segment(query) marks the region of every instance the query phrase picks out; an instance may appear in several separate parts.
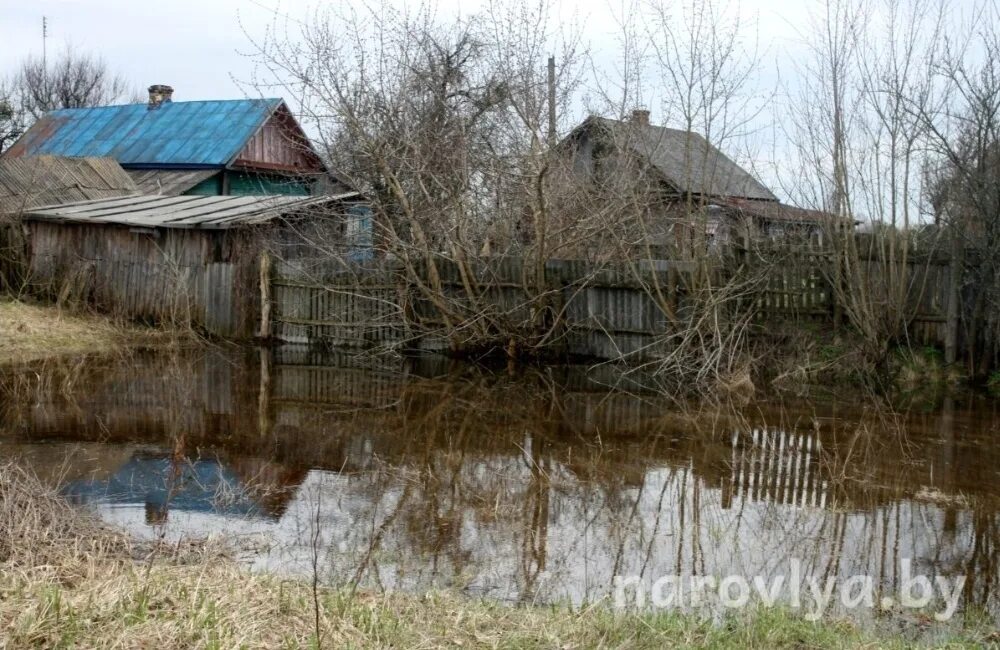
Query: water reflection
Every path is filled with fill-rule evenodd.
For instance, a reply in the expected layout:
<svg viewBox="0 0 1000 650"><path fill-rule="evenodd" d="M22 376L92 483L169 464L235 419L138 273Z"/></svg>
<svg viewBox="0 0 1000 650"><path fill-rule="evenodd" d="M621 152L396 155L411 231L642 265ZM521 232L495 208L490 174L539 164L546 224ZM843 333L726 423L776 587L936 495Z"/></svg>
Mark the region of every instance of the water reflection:
<svg viewBox="0 0 1000 650"><path fill-rule="evenodd" d="M44 474L62 477L67 494L142 535L178 536L219 531L257 536L266 542L252 560L257 566L304 574L319 566L323 579L386 588L422 589L437 584L509 601L595 600L610 594L614 575L778 575L797 557L806 572L819 576L872 575L887 591L898 588L900 559L913 558L916 569L930 576L968 575L963 602L989 608L997 593L999 453L994 446L996 408L990 403L947 404L941 411L887 418L856 404L756 405L752 409L685 412L654 396L607 392L579 371L525 371L517 375L494 374L433 359L401 361L325 357L294 349L268 351L237 349L41 367L3 379L0 450L22 456Z"/></svg>
<svg viewBox="0 0 1000 650"><path fill-rule="evenodd" d="M113 507L129 507L140 505L144 508L147 524L162 524L168 521L169 510L208 512L232 516L252 516L272 514L255 503L234 469L215 459L184 459L180 462L168 455L154 452L150 453L136 453L104 480L93 477L73 480L64 485L63 492L74 502L83 504L92 503L106 504Z"/></svg>

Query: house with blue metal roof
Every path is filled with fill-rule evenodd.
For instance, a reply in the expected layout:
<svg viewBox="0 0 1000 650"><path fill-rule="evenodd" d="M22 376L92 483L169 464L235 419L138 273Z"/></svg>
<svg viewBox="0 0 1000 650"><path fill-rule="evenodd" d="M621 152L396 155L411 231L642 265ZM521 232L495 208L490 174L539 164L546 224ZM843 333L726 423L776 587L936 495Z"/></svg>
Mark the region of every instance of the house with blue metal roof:
<svg viewBox="0 0 1000 650"><path fill-rule="evenodd" d="M131 175L142 193L168 195L268 195L281 194L300 195L340 193L350 189L333 177L283 100L277 98L173 102L171 86L151 85L148 103L58 110L46 114L3 154L4 158L45 154L69 157L111 157Z"/></svg>

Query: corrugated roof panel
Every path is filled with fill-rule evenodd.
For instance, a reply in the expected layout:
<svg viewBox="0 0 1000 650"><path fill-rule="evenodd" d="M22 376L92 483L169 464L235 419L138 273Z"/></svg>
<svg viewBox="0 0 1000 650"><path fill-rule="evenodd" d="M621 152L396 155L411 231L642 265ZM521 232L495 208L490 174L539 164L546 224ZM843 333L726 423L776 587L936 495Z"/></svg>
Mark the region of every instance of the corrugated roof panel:
<svg viewBox="0 0 1000 650"><path fill-rule="evenodd" d="M17 213L24 209L38 206L64 203L76 203L89 199L104 199L137 194L136 186L130 177L114 160L94 158L70 158L46 156L0 159L0 214Z"/></svg>
<svg viewBox="0 0 1000 650"><path fill-rule="evenodd" d="M236 155L281 102L280 98L163 103L159 108L150 110L146 104L139 104L53 111L37 122L6 154L10 156L49 154L74 157L111 156L123 165L189 165L224 166Z"/></svg>
<svg viewBox="0 0 1000 650"><path fill-rule="evenodd" d="M143 196L82 202L37 208L26 211L23 218L60 222L103 223L145 227L195 228L226 228L238 225L262 222L307 208L345 200L360 196L356 191L337 195L301 197L293 196L173 196Z"/></svg>

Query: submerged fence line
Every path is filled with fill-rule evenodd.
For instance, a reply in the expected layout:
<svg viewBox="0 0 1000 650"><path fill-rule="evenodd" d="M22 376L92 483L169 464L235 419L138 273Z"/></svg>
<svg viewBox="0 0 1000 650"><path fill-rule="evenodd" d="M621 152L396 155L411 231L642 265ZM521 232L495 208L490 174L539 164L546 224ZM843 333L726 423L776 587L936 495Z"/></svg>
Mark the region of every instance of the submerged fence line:
<svg viewBox="0 0 1000 650"><path fill-rule="evenodd" d="M509 324L512 330L539 319L542 310L560 323L557 348L567 355L611 359L626 357L639 360L654 358L672 326L667 309L682 313L691 300L683 280L695 272L695 263L657 260L611 265L579 260L546 260L541 279L534 263L519 257L504 257L463 266L448 258L435 262L443 299L464 309L470 318L496 318ZM261 330L284 342L350 348L403 348L438 351L449 346L445 333L425 326L435 322L435 308L398 263L348 269L343 264L324 261L268 261L269 284L265 292L269 306ZM836 299L825 265L831 254L822 250L787 250L781 260L763 269L764 278L743 300L750 300L756 324L763 327L790 320L833 324ZM908 332L912 342L943 346L946 335L950 261L937 257L914 257L905 264L910 283L906 298L911 317ZM754 257L745 254L720 258L710 271L724 283L754 267ZM873 260L857 271L872 288L886 281L884 266ZM419 281L429 285L426 268L419 270Z"/></svg>

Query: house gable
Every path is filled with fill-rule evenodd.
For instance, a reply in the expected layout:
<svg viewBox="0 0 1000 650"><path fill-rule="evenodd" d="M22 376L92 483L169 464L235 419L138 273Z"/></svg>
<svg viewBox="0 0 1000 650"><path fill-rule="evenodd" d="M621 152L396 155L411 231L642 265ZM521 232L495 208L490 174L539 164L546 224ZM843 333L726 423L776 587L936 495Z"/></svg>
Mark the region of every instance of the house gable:
<svg viewBox="0 0 1000 650"><path fill-rule="evenodd" d="M681 194L679 189L643 155L616 138L616 133L600 122L590 119L577 128L560 146L570 157L570 166L575 175L586 178L597 187L607 191L619 191L634 192L641 187L656 193L664 199Z"/></svg>
<svg viewBox="0 0 1000 650"><path fill-rule="evenodd" d="M285 104L281 103L257 130L235 157L229 166L235 168L303 174L320 174L325 172L325 166L313 150L305 134Z"/></svg>

